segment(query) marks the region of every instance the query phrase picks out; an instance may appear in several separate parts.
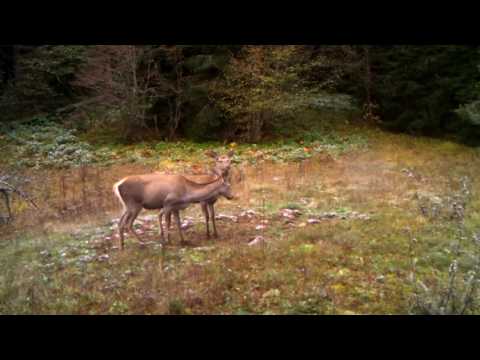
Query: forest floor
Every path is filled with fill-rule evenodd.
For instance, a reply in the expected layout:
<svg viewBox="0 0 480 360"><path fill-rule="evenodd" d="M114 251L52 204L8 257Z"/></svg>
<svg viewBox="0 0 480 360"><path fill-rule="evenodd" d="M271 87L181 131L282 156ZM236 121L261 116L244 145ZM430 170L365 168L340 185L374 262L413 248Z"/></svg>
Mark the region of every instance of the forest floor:
<svg viewBox="0 0 480 360"><path fill-rule="evenodd" d="M175 227L170 245L163 246L159 243L157 213L144 211L137 220L135 227L145 241L141 244L131 235L126 237L126 249L122 252L117 249L116 224L121 210L111 191L112 184L126 175L178 166L185 171L206 166L208 158L199 156L188 159L189 148L181 161L171 156L159 158L153 150L147 155L151 162L114 163L107 166L66 170L30 171L34 179L42 179L50 190L40 187L34 195L42 200L44 210L34 211L17 201L13 208L19 213L16 225L4 226L5 231L0 242L0 313L73 314L399 314L418 313L413 296L418 280L434 294L446 280L451 262L457 258L460 271L466 272L472 267L473 236L480 231L480 159L478 151L449 141L387 133L379 130L364 129L356 131L365 141L359 146L339 152L323 149L316 152L300 143L293 150L310 156L273 162L284 145L274 145L264 148L230 145L239 150L233 171L233 190L238 197L235 201L220 200L216 206L218 239L207 239L199 205L193 205L181 214L186 226L185 236L191 245L181 247Z"/></svg>

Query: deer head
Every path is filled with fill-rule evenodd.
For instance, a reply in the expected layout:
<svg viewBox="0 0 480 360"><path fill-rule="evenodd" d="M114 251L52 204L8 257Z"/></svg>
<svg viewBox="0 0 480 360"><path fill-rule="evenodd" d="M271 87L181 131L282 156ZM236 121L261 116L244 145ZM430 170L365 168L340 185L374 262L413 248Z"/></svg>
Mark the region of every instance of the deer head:
<svg viewBox="0 0 480 360"><path fill-rule="evenodd" d="M227 176L231 166L231 161L235 151L231 150L225 155L223 155L219 156L215 151L211 150L208 151L204 153L206 154L206 155L215 159L215 168L214 170L218 175Z"/></svg>

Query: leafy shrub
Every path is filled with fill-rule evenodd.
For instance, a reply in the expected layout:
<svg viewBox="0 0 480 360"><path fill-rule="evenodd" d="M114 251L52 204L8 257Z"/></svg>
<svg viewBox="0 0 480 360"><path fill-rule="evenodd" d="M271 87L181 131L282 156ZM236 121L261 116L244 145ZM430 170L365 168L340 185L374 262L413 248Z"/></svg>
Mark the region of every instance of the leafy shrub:
<svg viewBox="0 0 480 360"><path fill-rule="evenodd" d="M95 157L92 149L90 145L78 139L73 130L66 129L60 125L45 119L39 119L34 124L22 125L18 125L7 133L7 135L16 147L16 159L11 159L21 166L32 166L63 167L78 166L91 163L95 161Z"/></svg>

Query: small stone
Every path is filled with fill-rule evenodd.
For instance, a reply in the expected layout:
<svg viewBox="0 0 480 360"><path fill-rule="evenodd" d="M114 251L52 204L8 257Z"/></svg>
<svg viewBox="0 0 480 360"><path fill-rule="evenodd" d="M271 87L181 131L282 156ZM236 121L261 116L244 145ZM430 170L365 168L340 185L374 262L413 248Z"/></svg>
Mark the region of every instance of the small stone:
<svg viewBox="0 0 480 360"><path fill-rule="evenodd" d="M108 254L104 254L98 257L99 262L100 261L105 261L109 259L109 255Z"/></svg>
<svg viewBox="0 0 480 360"><path fill-rule="evenodd" d="M80 257L77 259L81 262L90 262L93 258L93 257L89 255L85 255Z"/></svg>
<svg viewBox="0 0 480 360"><path fill-rule="evenodd" d="M315 224L320 223L320 220L318 219L311 218L306 221L310 224Z"/></svg>
<svg viewBox="0 0 480 360"><path fill-rule="evenodd" d="M158 220L158 216L156 215L147 215L142 218L142 219L147 222L151 222L156 221Z"/></svg>
<svg viewBox="0 0 480 360"><path fill-rule="evenodd" d="M254 217L256 216L256 212L254 210L251 209L244 211L238 215L241 217L247 217L249 218Z"/></svg>
<svg viewBox="0 0 480 360"><path fill-rule="evenodd" d="M238 217L233 215L231 216L224 214L218 214L215 218L218 220L229 220L234 222L238 222Z"/></svg>
<svg viewBox="0 0 480 360"><path fill-rule="evenodd" d="M188 219L186 219L186 221L185 219L181 225L181 229L184 230L188 228L193 226L194 224L192 220Z"/></svg>
<svg viewBox="0 0 480 360"><path fill-rule="evenodd" d="M281 216L285 218L290 219L292 220L296 218L296 216L300 215L301 213L301 212L297 210L285 209L281 209L280 212Z"/></svg>
<svg viewBox="0 0 480 360"><path fill-rule="evenodd" d="M265 243L265 238L262 236L256 236L253 240L248 243L248 246L252 246L261 244Z"/></svg>
<svg viewBox="0 0 480 360"><path fill-rule="evenodd" d="M262 230L267 228L267 226L262 224L261 225L257 225L255 229L258 230Z"/></svg>
<svg viewBox="0 0 480 360"><path fill-rule="evenodd" d="M323 213L321 216L322 218L331 219L336 217L338 215L335 213L332 212L328 213Z"/></svg>

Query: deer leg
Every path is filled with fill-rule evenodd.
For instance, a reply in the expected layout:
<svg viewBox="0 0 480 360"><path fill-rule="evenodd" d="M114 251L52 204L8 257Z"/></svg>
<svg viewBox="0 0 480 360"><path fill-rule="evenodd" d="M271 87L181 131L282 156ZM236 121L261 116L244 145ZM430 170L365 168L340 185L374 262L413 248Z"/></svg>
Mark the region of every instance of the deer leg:
<svg viewBox="0 0 480 360"><path fill-rule="evenodd" d="M121 237L122 224L127 213L128 212L124 212L120 218L117 226L118 228L119 237Z"/></svg>
<svg viewBox="0 0 480 360"><path fill-rule="evenodd" d="M204 215L206 226L206 236L208 240L210 238L209 223L209 214L207 206L207 204L203 202L201 204L201 208Z"/></svg>
<svg viewBox="0 0 480 360"><path fill-rule="evenodd" d="M120 249L123 250L124 248L124 231L125 225L128 220L129 219L131 214L129 210L126 210L125 212L120 219L118 226L119 235Z"/></svg>
<svg viewBox="0 0 480 360"><path fill-rule="evenodd" d="M185 244L185 242L182 231L181 227L181 223L179 214L179 210L175 210L174 213L175 218L177 223L177 225L179 232L181 240L181 244Z"/></svg>
<svg viewBox="0 0 480 360"><path fill-rule="evenodd" d="M132 210L131 215L127 224L127 228L137 239L141 244L142 242L142 241L138 234L134 231L133 226L133 224L135 220L140 212L142 208L140 207L141 208L136 208Z"/></svg>
<svg viewBox="0 0 480 360"><path fill-rule="evenodd" d="M164 233L162 224L162 220L164 213L163 209L161 209L159 215L159 235L161 236L161 240L164 241Z"/></svg>
<svg viewBox="0 0 480 360"><path fill-rule="evenodd" d="M169 243L170 241L170 229L171 215L171 211L173 211L169 208L164 211L164 212L166 220L166 242Z"/></svg>
<svg viewBox="0 0 480 360"><path fill-rule="evenodd" d="M218 238L218 235L216 227L215 216L214 205L213 203L209 203L208 206L210 212L210 216L212 220L213 229L214 233L214 238Z"/></svg>

